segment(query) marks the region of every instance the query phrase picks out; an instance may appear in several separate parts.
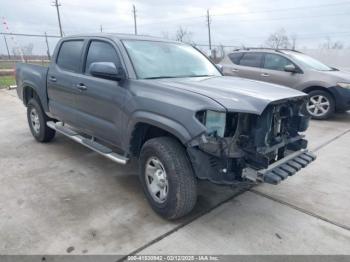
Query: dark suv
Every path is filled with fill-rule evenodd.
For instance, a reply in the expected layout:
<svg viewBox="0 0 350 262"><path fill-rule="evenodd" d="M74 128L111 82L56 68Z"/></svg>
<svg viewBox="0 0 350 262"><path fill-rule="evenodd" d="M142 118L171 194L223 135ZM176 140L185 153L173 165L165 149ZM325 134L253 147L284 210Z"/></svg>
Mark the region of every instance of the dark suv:
<svg viewBox="0 0 350 262"><path fill-rule="evenodd" d="M290 87L304 92L309 94L309 101L306 106L308 112L314 119L327 119L336 111L340 112L345 111L350 109L350 74L328 66L315 59L300 52L292 50L279 50L259 48L247 48L249 49L237 50L232 53L228 54L222 62L224 75L235 76L273 83Z"/></svg>

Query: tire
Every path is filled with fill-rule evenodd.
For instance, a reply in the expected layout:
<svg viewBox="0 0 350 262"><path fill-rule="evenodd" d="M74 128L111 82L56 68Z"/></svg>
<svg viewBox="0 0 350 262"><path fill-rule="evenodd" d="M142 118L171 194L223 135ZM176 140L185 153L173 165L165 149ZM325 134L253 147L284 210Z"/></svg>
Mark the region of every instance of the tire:
<svg viewBox="0 0 350 262"><path fill-rule="evenodd" d="M309 101L306 105L306 112L314 119L320 120L324 120L329 118L334 114L335 110L335 102L333 97L328 92L320 90L316 90L308 93L309 97Z"/></svg>
<svg viewBox="0 0 350 262"><path fill-rule="evenodd" d="M54 138L55 134L55 130L54 130L50 128L46 125L46 122L51 120L44 112L41 106L37 100L35 99L30 99L30 100L27 105L27 118L30 129L32 134L37 141L42 142L48 142L52 140Z"/></svg>
<svg viewBox="0 0 350 262"><path fill-rule="evenodd" d="M149 140L142 146L140 157L140 179L147 199L154 211L161 216L170 220L176 219L186 215L194 208L197 198L197 192L196 179L186 152L183 146L177 141L170 137L157 137ZM163 199L157 198L157 194L152 193L151 188L151 182L162 182L166 181L164 189L167 192L164 200L165 192L163 195ZM164 179L154 178L148 175L153 172L153 170L157 170L155 174ZM146 170L151 170L152 172L146 172ZM160 161L160 164L155 161ZM159 197L161 193L159 192Z"/></svg>

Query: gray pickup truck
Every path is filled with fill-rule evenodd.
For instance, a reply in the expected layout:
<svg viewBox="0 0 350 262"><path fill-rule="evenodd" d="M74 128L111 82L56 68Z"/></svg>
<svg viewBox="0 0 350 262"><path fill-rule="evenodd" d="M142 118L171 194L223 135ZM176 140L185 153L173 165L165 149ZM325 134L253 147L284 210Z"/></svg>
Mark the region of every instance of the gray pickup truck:
<svg viewBox="0 0 350 262"><path fill-rule="evenodd" d="M197 196L196 184L198 179L208 180L214 183L228 185L265 182L272 184L277 184L306 166L316 158L307 148L307 143L302 132L308 128L309 118L303 114L302 107L307 101L306 94L286 87L245 79L223 76L219 69L199 51L193 47L182 43L150 37L113 34L67 36L59 41L48 68L34 65L18 63L16 69L17 92L27 109L27 117L31 132L38 142L48 142L54 138L56 131L118 163L125 164L133 157L139 159L140 179L149 203L158 214L168 219L175 219L185 215L193 209Z"/></svg>

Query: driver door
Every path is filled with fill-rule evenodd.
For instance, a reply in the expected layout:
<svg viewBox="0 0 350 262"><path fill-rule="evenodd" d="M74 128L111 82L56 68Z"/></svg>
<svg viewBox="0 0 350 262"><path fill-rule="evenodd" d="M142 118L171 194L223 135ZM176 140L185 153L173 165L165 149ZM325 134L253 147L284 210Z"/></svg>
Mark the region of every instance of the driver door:
<svg viewBox="0 0 350 262"><path fill-rule="evenodd" d="M264 60L261 75L261 81L264 81L285 86L292 87L296 86L301 79L301 73L295 72L285 72L284 67L291 64L298 68L293 62L283 56L278 54L266 53L264 57Z"/></svg>
<svg viewBox="0 0 350 262"><path fill-rule="evenodd" d="M82 78L75 84L82 87L80 91L77 95L77 106L78 112L77 123L80 129L84 130L86 133L104 140L117 146L121 146L121 132L122 128L121 124L123 116L122 110L124 103L127 89L119 82L115 80L105 79L93 76L89 72L89 66L95 62L113 62L117 68L122 67L121 61L116 47L113 43L106 40L92 39L87 46Z"/></svg>

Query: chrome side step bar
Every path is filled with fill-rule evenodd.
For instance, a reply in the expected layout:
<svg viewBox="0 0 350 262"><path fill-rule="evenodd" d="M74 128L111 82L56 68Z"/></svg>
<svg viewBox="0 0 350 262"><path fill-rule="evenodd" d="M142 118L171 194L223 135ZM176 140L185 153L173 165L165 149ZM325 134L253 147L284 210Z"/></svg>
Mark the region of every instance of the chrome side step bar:
<svg viewBox="0 0 350 262"><path fill-rule="evenodd" d="M52 121L47 121L47 126L51 128L73 140L106 157L117 163L121 164L125 164L127 163L129 159L112 151L113 150L109 148L92 140L86 138L80 135L76 132L68 127L64 126L62 122L58 122L56 123Z"/></svg>

